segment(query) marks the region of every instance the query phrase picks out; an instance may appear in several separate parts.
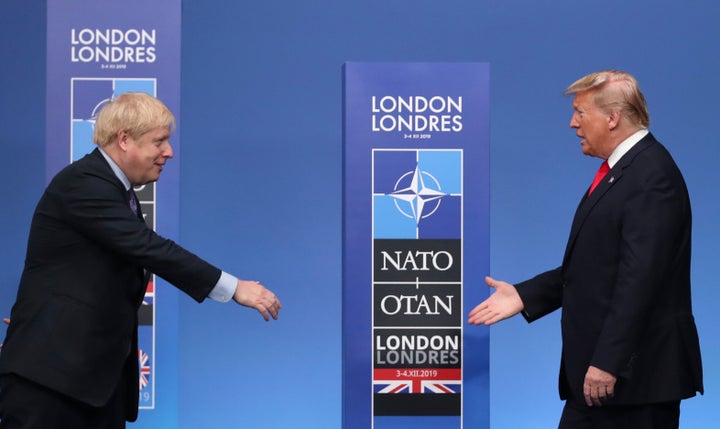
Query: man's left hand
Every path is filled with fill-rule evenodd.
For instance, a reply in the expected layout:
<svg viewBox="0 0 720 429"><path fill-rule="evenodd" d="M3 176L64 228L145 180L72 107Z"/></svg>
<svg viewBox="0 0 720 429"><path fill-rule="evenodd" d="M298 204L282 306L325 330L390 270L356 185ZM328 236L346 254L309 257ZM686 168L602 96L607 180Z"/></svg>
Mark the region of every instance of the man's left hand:
<svg viewBox="0 0 720 429"><path fill-rule="evenodd" d="M590 366L586 374L583 387L583 391L586 404L589 406L601 406L602 402L614 396L614 390L617 377L610 373L593 366Z"/></svg>

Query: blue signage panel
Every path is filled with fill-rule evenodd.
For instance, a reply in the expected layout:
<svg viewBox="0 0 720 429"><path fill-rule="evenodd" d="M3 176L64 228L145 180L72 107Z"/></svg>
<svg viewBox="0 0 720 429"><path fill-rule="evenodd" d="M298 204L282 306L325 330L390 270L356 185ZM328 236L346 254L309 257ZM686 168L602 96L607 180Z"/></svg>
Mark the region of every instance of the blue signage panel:
<svg viewBox="0 0 720 429"><path fill-rule="evenodd" d="M489 66L481 63L347 63L344 70L343 326L343 428L348 429L489 428L488 373L489 338L487 329L468 327L465 322L468 311L485 297L483 278L489 270Z"/></svg>
<svg viewBox="0 0 720 429"><path fill-rule="evenodd" d="M48 181L67 164L79 159L94 149L92 138L95 118L100 109L110 100L125 92L144 92L160 98L179 119L180 24L181 14L181 0L161 0L153 2L131 0L99 2L88 0L49 0L47 6L47 112L46 175ZM138 382L141 414L137 425L150 427L177 426L177 291L173 288L163 288L157 294L154 277L149 283L138 317L139 323L139 348L137 352L140 375ZM178 228L179 156L179 126L172 138L175 157L164 171L160 181L136 189L147 224L169 238L177 239Z"/></svg>

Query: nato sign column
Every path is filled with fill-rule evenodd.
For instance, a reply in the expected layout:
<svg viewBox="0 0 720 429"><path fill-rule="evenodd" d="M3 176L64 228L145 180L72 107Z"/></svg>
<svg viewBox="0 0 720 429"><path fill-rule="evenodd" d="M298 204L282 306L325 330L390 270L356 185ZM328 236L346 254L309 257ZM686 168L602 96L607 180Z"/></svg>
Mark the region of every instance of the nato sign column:
<svg viewBox="0 0 720 429"><path fill-rule="evenodd" d="M345 429L488 428L488 329L466 327L464 322L471 305L483 299L482 277L489 271L488 243L488 68L487 64L351 63L345 64L344 109L343 307L343 423Z"/></svg>

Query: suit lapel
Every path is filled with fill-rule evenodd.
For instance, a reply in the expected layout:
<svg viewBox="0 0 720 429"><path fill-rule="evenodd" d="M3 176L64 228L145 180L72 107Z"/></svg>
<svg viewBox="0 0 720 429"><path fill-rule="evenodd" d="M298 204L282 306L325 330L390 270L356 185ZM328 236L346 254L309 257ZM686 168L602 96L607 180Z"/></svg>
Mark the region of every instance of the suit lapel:
<svg viewBox="0 0 720 429"><path fill-rule="evenodd" d="M568 242L563 260L563 265L567 263L576 239L584 224L588 216L597 205L603 203L603 199L622 178L625 169L631 166L632 162L637 155L656 141L650 133L632 147L609 171L590 196L585 193L577 209L574 217Z"/></svg>

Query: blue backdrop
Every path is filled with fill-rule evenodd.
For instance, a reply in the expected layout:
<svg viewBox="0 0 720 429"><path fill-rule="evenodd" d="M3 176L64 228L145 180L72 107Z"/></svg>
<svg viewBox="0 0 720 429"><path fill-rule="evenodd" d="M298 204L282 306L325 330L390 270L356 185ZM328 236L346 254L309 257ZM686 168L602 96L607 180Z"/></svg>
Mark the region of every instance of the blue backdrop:
<svg viewBox="0 0 720 429"><path fill-rule="evenodd" d="M387 61L490 62L491 78L491 275L510 281L521 280L560 263L574 208L597 167L597 160L583 156L569 123L571 111L562 90L578 77L597 69L622 68L636 75L649 102L653 133L670 149L687 178L694 209L693 295L705 366L706 395L683 403L681 428L701 428L714 426L720 386L720 319L714 308L720 299L718 253L720 197L710 185L717 175L715 165L720 158L720 143L712 128L718 116L720 61L716 45L720 39L720 4L716 1L614 0L593 4L564 0L541 2L526 0L412 0L223 2L219 0L183 1L181 90L182 160L169 167L181 170L180 243L238 276L260 280L276 291L286 305L279 322L265 324L257 314L230 304L197 304L183 295L180 299L178 399L180 427L340 428L341 304L341 65L347 61ZM0 314L9 314L23 262L30 217L45 184L45 1L5 0L0 3L0 191L3 199L0 221ZM562 406L555 389L560 350L558 313L530 325L517 318L491 328L491 427L555 427Z"/></svg>

